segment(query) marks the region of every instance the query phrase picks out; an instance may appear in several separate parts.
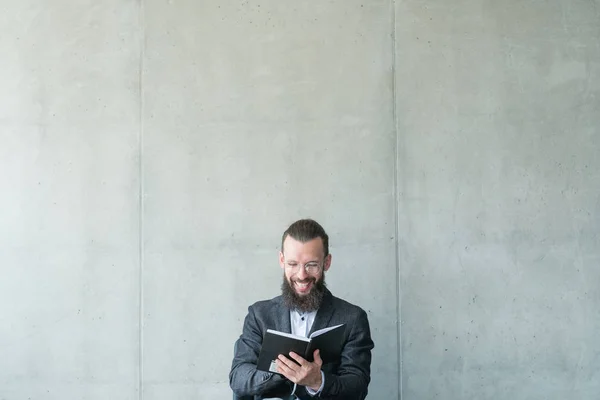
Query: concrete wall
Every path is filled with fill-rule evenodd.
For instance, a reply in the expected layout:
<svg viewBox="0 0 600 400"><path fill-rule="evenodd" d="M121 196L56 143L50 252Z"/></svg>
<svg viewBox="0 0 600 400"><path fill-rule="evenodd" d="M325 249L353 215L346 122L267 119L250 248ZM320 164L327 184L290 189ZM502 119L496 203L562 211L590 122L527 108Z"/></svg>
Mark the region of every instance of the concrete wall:
<svg viewBox="0 0 600 400"><path fill-rule="evenodd" d="M360 1L347 0L330 3L271 0L260 2L144 2L143 127L144 254L143 273L143 361L144 399L227 398L233 343L239 335L249 303L278 294L282 275L277 260L281 234L298 217L311 216L322 222L332 237L333 266L327 277L333 292L368 308L378 345L374 373L375 397L397 397L396 273L394 230L394 178L395 132L393 120L393 55L391 7L388 1L374 2L365 7Z"/></svg>
<svg viewBox="0 0 600 400"><path fill-rule="evenodd" d="M597 399L600 393L600 211L600 3L596 1L497 2L467 1L437 2L408 0L396 3L396 105L398 125L399 252L401 277L402 353L402 391L404 399Z"/></svg>
<svg viewBox="0 0 600 400"><path fill-rule="evenodd" d="M132 1L2 1L0 8L0 400L54 399L134 399L138 390L140 257L139 234L140 197L139 150L140 122L139 69L140 43L139 7Z"/></svg>
<svg viewBox="0 0 600 400"><path fill-rule="evenodd" d="M341 1L93 1L0 2L0 257L0 399L224 399L230 396L227 380L233 346L249 303L278 294L281 275L276 259L281 231L296 218L310 216L322 222L330 234L334 264L327 277L332 292L368 309L375 345L370 399L398 398L409 399L595 399L600 390L600 346L594 335L599 329L600 227L600 106L600 6L597 1L503 2Z"/></svg>

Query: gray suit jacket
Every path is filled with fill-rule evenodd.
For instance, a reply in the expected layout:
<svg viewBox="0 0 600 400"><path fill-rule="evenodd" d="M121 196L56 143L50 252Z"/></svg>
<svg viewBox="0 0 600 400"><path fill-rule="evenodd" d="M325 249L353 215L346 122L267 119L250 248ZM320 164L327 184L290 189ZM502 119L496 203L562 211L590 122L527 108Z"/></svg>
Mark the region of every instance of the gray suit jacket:
<svg viewBox="0 0 600 400"><path fill-rule="evenodd" d="M375 347L370 335L370 329L367 315L363 309L334 296L327 290L320 308L317 313L310 333L323 328L340 324L346 324L344 347L339 361L321 366L325 377L325 383L319 398L326 399L362 400L366 397L370 376L371 350ZM250 306L244 322L243 331L237 342L229 378L231 389L239 396L252 396L256 399L275 397L283 397L290 394L293 384L282 376L257 370L256 365L264 335L268 328L291 333L290 311L285 305L281 295L270 300L260 301ZM301 399L314 399L305 391L304 387L298 386L295 394Z"/></svg>

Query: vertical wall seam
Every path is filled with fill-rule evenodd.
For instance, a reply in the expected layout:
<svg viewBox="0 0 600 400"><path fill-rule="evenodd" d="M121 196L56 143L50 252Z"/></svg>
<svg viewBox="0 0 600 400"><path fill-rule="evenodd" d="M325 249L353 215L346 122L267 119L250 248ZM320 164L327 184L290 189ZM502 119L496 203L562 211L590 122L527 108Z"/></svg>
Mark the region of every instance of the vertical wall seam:
<svg viewBox="0 0 600 400"><path fill-rule="evenodd" d="M400 400L402 399L403 382L402 359L402 334L401 281L400 265L399 242L399 201L400 197L398 180L399 176L398 166L399 146L398 121L397 114L397 96L396 73L396 4L395 0L391 0L392 16L392 85L393 111L393 118L395 137L394 177L394 213L395 239L396 283L396 321L397 343L398 398Z"/></svg>
<svg viewBox="0 0 600 400"><path fill-rule="evenodd" d="M139 318L138 322L139 326L138 346L138 396L139 400L143 400L143 383L144 379L143 368L144 334L143 330L144 314L144 294L143 290L144 286L143 278L144 256L144 181L143 156L144 110L143 81L143 76L145 41L144 12L144 7L143 0L140 0L138 9L139 15L138 21L139 25L139 86L138 90L139 102L139 123L138 152L139 192L139 218L138 222L139 228L139 256L139 283L139 311Z"/></svg>

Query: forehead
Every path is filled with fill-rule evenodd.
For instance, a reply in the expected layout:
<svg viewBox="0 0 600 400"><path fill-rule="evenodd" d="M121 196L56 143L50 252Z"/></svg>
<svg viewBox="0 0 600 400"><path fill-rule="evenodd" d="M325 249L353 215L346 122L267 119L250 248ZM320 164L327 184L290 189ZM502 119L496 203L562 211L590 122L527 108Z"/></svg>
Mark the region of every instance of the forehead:
<svg viewBox="0 0 600 400"><path fill-rule="evenodd" d="M307 258L316 259L323 257L324 251L323 243L321 238L316 238L304 243L297 240L289 236L284 240L283 250L285 258L300 260Z"/></svg>

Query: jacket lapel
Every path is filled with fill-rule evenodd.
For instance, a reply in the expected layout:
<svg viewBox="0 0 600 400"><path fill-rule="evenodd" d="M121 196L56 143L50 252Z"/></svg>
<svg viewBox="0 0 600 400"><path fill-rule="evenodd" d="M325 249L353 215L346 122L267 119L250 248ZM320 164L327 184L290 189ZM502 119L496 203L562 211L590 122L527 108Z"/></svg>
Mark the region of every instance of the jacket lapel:
<svg viewBox="0 0 600 400"><path fill-rule="evenodd" d="M282 332L287 333L291 333L290 311L288 307L287 308L280 297L278 304L279 309L277 313L277 325L276 329Z"/></svg>
<svg viewBox="0 0 600 400"><path fill-rule="evenodd" d="M321 305L318 310L314 321L309 333L309 337L314 331L328 327L334 311L332 295L330 291L326 289ZM289 317L288 320L289 323Z"/></svg>

